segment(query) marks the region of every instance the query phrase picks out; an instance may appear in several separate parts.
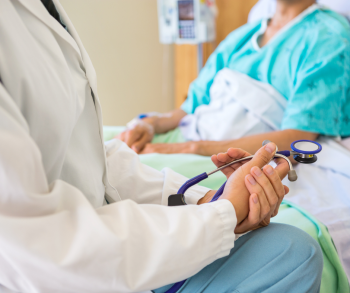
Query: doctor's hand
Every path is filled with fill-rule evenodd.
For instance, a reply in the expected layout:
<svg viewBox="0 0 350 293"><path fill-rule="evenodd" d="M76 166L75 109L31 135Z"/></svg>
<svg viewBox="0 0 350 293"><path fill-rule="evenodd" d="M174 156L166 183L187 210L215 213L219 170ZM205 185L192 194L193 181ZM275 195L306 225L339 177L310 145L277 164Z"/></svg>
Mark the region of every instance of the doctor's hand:
<svg viewBox="0 0 350 293"><path fill-rule="evenodd" d="M251 170L251 174L245 177L245 184L250 193L249 202L249 211L248 215L241 223L236 226L235 233L240 234L261 228L269 225L271 218L277 215L279 207L285 195L289 193L289 188L283 185L276 170L274 170L270 165L266 165L262 170L257 167L253 167Z"/></svg>
<svg viewBox="0 0 350 293"><path fill-rule="evenodd" d="M250 156L251 154L241 149L237 148L231 148L225 153L220 153L211 157L212 162L217 166L215 167L220 167L232 161L246 157ZM229 166L221 171L227 178L228 180L232 173L234 172L240 167L249 161L245 161L239 162Z"/></svg>
<svg viewBox="0 0 350 293"><path fill-rule="evenodd" d="M287 174L289 170L289 165L285 160L281 159L276 160L277 167L274 169L270 166L266 166L274 156L276 149L276 144L270 143L258 150L253 159L240 165L225 168L223 172L228 178L224 192L220 199L226 199L231 202L235 209L238 223L238 228L241 223L243 226L243 221L247 219L251 222L249 217L250 209L256 206L250 206L255 197L253 195L255 192L258 196L262 192L258 187L260 186L266 196L271 212L271 216L277 214L279 206L285 193L285 190L281 181ZM245 156L249 154L241 150L235 150L231 149L225 154L219 154L217 157L213 156L213 162L218 164L219 166L231 161L239 156ZM258 197L261 210L263 205L261 204L260 197ZM253 185L252 177L257 183ZM249 190L247 186L256 188ZM267 210L264 210L262 214L264 216Z"/></svg>
<svg viewBox="0 0 350 293"><path fill-rule="evenodd" d="M144 148L146 144L152 141L155 132L152 124L145 121L147 118L137 122L132 128L127 129L116 137L116 138L121 140L124 142L132 149L137 153L140 153Z"/></svg>

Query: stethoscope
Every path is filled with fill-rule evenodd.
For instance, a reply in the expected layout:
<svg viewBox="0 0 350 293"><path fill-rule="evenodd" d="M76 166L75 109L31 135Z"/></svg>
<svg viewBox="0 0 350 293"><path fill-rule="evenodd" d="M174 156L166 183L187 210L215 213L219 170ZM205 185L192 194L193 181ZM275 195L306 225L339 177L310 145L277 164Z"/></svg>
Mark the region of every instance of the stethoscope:
<svg viewBox="0 0 350 293"><path fill-rule="evenodd" d="M293 167L291 162L288 157L293 156L294 160L300 163L305 164L309 164L314 163L318 160L316 154L322 151L322 146L318 143L313 141L307 140L300 140L294 141L291 145L291 151L285 150L287 151L277 151L274 158L282 158L286 160L289 165L288 180L293 182L297 180L297 174ZM206 179L211 175L223 169L236 163L241 162L246 160L250 160L255 156L251 155L240 159L235 160L216 169L210 172L205 172L185 182L179 189L177 194L170 195L168 199L168 206L175 206L186 205L185 198L185 193L189 188ZM174 284L166 293L175 293L183 285L186 280L179 282ZM216 201L222 194L224 190L226 183L226 181L217 191L210 202ZM262 145L265 145L271 141L265 140Z"/></svg>

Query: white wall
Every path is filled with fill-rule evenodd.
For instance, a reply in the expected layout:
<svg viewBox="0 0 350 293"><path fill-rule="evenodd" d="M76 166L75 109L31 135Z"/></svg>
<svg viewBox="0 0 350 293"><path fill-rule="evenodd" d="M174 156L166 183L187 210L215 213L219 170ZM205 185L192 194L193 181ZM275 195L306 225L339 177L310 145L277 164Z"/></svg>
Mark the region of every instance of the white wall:
<svg viewBox="0 0 350 293"><path fill-rule="evenodd" d="M173 108L174 101L173 92L173 47L159 44L158 37L157 10L157 0L59 0L66 10L79 34L85 47L91 58L97 72L98 82L98 91L102 106L105 125L123 125L139 113L150 111L164 112Z"/></svg>

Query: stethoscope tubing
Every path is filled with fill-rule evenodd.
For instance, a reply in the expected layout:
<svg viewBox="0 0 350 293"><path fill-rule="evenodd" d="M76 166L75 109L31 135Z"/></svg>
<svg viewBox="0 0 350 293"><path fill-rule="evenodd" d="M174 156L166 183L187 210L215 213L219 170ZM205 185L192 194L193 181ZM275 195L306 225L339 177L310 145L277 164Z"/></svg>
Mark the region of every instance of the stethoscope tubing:
<svg viewBox="0 0 350 293"><path fill-rule="evenodd" d="M252 159L255 156L247 156L249 157L242 158L229 163L225 165L220 167L213 171L206 174L209 176L230 166L236 163L246 160ZM217 191L210 202L213 202L217 200L222 194L226 185L227 181L217 190ZM293 170L293 166L289 159L285 156L281 154L277 153L276 153L274 157L274 159L277 158L282 158L286 160L288 162L290 170L291 171Z"/></svg>

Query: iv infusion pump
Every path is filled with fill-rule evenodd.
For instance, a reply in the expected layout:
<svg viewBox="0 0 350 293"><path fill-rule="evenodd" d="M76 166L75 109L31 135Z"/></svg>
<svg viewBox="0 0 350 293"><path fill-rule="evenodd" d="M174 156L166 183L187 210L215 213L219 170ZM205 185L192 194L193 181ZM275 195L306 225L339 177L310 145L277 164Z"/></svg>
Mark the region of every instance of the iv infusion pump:
<svg viewBox="0 0 350 293"><path fill-rule="evenodd" d="M214 41L215 37L215 21L216 13L215 0L158 0L158 12L159 30L160 42L164 44L170 44L174 43L181 44L197 44Z"/></svg>

